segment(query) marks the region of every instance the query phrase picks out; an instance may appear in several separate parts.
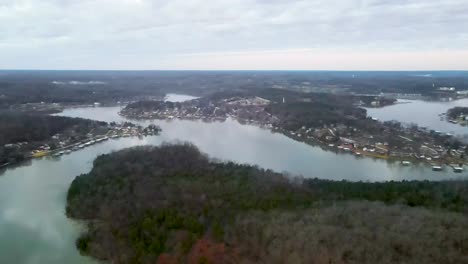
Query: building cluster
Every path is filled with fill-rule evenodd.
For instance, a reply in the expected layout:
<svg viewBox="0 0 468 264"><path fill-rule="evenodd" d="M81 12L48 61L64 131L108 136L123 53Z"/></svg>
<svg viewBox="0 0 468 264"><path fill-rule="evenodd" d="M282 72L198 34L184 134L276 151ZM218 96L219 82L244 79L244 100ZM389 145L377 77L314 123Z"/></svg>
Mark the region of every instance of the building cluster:
<svg viewBox="0 0 468 264"><path fill-rule="evenodd" d="M56 134L49 139L42 142L22 142L4 145L4 148L17 150L20 153L25 153L24 157L31 158L36 158L51 155L56 157L64 154L68 154L72 152L110 139L114 139L122 137L126 137L139 136L137 137L156 135L160 132L160 128L154 125L150 125L145 128L127 123L119 124L108 125L92 130L92 132L85 134L80 134L75 131L70 131L60 134Z"/></svg>
<svg viewBox="0 0 468 264"><path fill-rule="evenodd" d="M155 110L125 109L120 114L132 118L155 119L197 119L208 121L222 121L228 118L237 120L241 123L250 123L263 126L298 140L313 144L319 144L332 150L353 153L358 156L364 156L385 159L398 159L404 161L421 161L429 163L435 166L452 163L464 163L464 150L451 151L434 139L438 136L450 136L437 132L430 132L423 128L412 128L401 126L392 127L384 125L377 125L383 130L378 133L373 134L371 129L353 127L342 124L332 125L324 125L320 128L304 126L296 130L288 130L281 126L282 122L278 117L272 115L264 109L271 101L257 97L250 97L246 98L233 98L225 99L215 102L202 102L195 100L176 105L169 104L163 107L158 106ZM379 124L377 120L373 120L373 124Z"/></svg>
<svg viewBox="0 0 468 264"><path fill-rule="evenodd" d="M406 165L410 164L410 161L428 163L432 165L436 170L444 164L448 165L453 168L455 172L460 172L466 162L465 154L466 146L462 146L455 150L439 144L435 141L428 131L422 128L410 131L409 128L401 128L397 134L395 130L389 130L377 135L373 135L359 129L342 125L332 126L325 126L321 128L306 128L305 126L295 131L281 131L285 134L298 140L319 144L331 150L352 153L358 156L365 156L375 158L400 160ZM433 132L442 136L449 136L443 135L439 132ZM274 129L282 130L280 128L274 127Z"/></svg>
<svg viewBox="0 0 468 264"><path fill-rule="evenodd" d="M263 123L266 124L274 122L276 118L263 110L271 101L258 97L249 97L245 98L235 97L214 102L201 102L197 100L190 101L180 104L175 104L167 103L161 107L159 103L155 109L143 109L125 108L119 114L130 118L141 119L162 119L166 120L179 119L213 121L223 121L229 118L235 119L241 122Z"/></svg>

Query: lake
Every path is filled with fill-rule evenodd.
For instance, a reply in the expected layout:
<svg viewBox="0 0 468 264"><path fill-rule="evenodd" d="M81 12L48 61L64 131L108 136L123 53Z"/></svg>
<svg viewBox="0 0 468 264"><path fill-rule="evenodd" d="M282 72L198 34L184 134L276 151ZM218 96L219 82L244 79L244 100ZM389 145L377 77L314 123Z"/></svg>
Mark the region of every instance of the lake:
<svg viewBox="0 0 468 264"><path fill-rule="evenodd" d="M416 165L408 167L401 166L398 162L392 163L382 160L376 160L368 158L360 158L350 154L336 153L295 141L279 133L273 133L266 129L250 125L241 125L236 121L228 119L224 122L211 122L180 120L176 119L169 121L162 120L150 121L132 121L145 126L152 123L158 125L162 128L161 136L149 137L142 140L144 144L158 144L165 142L187 141L193 143L210 156L219 159L251 164L281 172L285 171L294 175L301 175L305 177L338 180L345 179L355 181L413 180L418 179L439 180L465 176L465 174L455 174L449 169L442 173L432 171L430 167L425 165ZM110 122L116 122L129 121L118 114L120 107L100 107L98 108L81 108L67 109L59 115L86 118Z"/></svg>
<svg viewBox="0 0 468 264"><path fill-rule="evenodd" d="M280 172L286 171L291 174L337 180L346 179L350 180L377 181L412 179L442 180L458 177L467 177L467 173L455 174L450 170L442 172L433 172L430 167L419 165L404 167L399 164L325 151L293 140L283 135L251 125L242 125L232 119L224 122L206 123L199 121L190 121L175 120L171 121L138 121L143 125L154 123L160 126L163 130L160 136L152 136L141 139L135 138L112 139L80 150L56 159L49 158L35 159L24 165L5 169L0 174L0 263L94 263L88 258L80 256L75 247L74 242L83 228L78 222L67 219L65 215L65 201L67 189L75 176L90 171L92 162L98 155L132 146L147 144L160 144L164 142L189 141L195 144L204 152L217 159L253 164ZM96 107L67 109L59 115L74 117L80 117L106 121L122 121L127 120L118 115L119 107ZM396 107L407 107L402 104Z"/></svg>
<svg viewBox="0 0 468 264"><path fill-rule="evenodd" d="M372 117L377 118L382 121L395 120L405 123L415 123L423 127L427 127L431 129L462 136L468 135L468 127L464 127L457 124L450 123L444 120L440 120L439 114L447 112L448 109L459 106L468 107L468 98L464 99L447 102L432 102L412 100L399 100L398 104L393 105L381 108L367 108L368 115Z"/></svg>

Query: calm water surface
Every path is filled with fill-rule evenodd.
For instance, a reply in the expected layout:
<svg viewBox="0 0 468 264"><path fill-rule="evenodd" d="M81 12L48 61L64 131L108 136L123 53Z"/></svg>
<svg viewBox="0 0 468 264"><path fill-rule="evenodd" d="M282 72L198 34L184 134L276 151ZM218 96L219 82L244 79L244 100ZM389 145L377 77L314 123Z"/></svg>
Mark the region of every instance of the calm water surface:
<svg viewBox="0 0 468 264"><path fill-rule="evenodd" d="M243 125L231 120L225 122L209 123L198 121L175 121L154 121L163 128L162 135L143 138L125 138L107 141L72 153L57 159L46 158L33 160L29 164L3 170L0 175L0 263L94 263L90 259L80 256L73 243L82 229L79 223L67 219L64 212L66 192L75 176L90 171L95 156L131 146L147 144L161 144L162 142L189 141L211 156L219 159L259 165L264 168L269 168L279 172L286 171L292 174L337 180L344 179L353 180L376 181L411 179L422 179L437 180L468 176L465 174L455 174L448 170L438 173L425 166L403 167L396 163L389 163L380 160L360 159L350 155L343 155L325 151L290 139L284 136L253 126ZM126 120L118 115L119 107L101 107L97 108L80 108L66 110L60 115L87 118L105 121L121 121ZM151 122L138 122L145 125Z"/></svg>
<svg viewBox="0 0 468 264"><path fill-rule="evenodd" d="M46 158L33 160L28 164L14 168L3 169L0 173L0 263L29 263L33 264L52 263L94 263L90 259L80 256L73 244L82 228L78 222L68 220L65 215L65 204L66 192L71 182L77 175L88 172L91 168L93 159L98 155L122 148L126 146L131 146L143 143L136 139L126 138L104 144L92 146L57 159Z"/></svg>
<svg viewBox="0 0 468 264"><path fill-rule="evenodd" d="M431 129L441 131L447 133L451 133L455 135L468 135L468 127L464 127L457 124L450 123L444 120L440 120L439 114L446 113L448 109L458 106L468 107L468 98L449 102L431 102L412 100L398 100L402 103L382 108L367 108L368 115L377 118L382 121L395 120L405 123L415 123L423 127L427 127Z"/></svg>
<svg viewBox="0 0 468 264"><path fill-rule="evenodd" d="M210 156L223 160L230 160L242 163L247 163L281 172L285 171L295 175L301 175L305 177L314 177L326 179L340 180L344 179L356 181L360 180L367 181L378 181L412 179L421 179L438 180L458 177L466 175L456 174L447 169L444 173L433 172L431 168L423 165L407 167L403 167L398 163L389 163L385 161L366 158L359 158L352 155L338 154L295 141L281 134L273 133L268 130L248 125L242 125L235 121L229 120L222 122L207 123L200 121L171 120L173 121L135 121L143 126L152 123L159 125L162 129L161 135L156 137L147 137L143 141L148 144L158 144L163 141L171 142L180 141L188 141L193 143ZM73 117L90 118L109 122L114 121L119 122L128 120L118 115L119 107L102 107L98 108L81 108L65 110L61 115Z"/></svg>

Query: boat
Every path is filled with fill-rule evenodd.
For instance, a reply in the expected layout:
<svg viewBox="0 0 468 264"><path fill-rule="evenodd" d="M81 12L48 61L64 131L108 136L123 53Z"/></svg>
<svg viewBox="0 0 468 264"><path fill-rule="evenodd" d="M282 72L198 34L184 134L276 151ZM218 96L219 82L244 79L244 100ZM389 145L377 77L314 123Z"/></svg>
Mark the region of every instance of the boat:
<svg viewBox="0 0 468 264"><path fill-rule="evenodd" d="M442 167L440 166L434 165L436 166L432 166L432 170L435 171L442 171Z"/></svg>
<svg viewBox="0 0 468 264"><path fill-rule="evenodd" d="M33 157L36 158L38 158L46 156L48 152L44 151L39 151L35 153L31 156Z"/></svg>
<svg viewBox="0 0 468 264"><path fill-rule="evenodd" d="M63 153L65 154L69 154L73 151L70 150L67 150Z"/></svg>
<svg viewBox="0 0 468 264"><path fill-rule="evenodd" d="M400 163L404 166L410 166L411 164L411 162L409 161L403 161Z"/></svg>
<svg viewBox="0 0 468 264"><path fill-rule="evenodd" d="M463 167L453 167L453 171L456 173L462 173L464 171Z"/></svg>

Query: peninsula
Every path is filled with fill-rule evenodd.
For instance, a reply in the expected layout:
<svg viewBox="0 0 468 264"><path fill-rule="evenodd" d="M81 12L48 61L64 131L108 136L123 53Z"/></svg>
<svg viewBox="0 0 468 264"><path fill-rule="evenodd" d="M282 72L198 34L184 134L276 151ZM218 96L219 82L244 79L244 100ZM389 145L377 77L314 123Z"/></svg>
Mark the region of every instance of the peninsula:
<svg viewBox="0 0 468 264"><path fill-rule="evenodd" d="M145 128L128 122L120 123L122 124L101 122L92 120L30 113L0 112L0 167L2 167L32 158L38 158L50 155L56 157L113 138L135 136L142 136L155 135L160 132L160 128L154 125L150 125Z"/></svg>
<svg viewBox="0 0 468 264"><path fill-rule="evenodd" d="M220 163L212 160L191 144L163 145L159 147L149 146L131 148L97 157L91 171L75 178L68 191L66 213L70 217L87 221L89 230L77 240L76 245L82 253L110 263L340 263L463 263L468 261L468 246L465 233L468 208L468 186L466 181L428 182L399 182L369 183L292 178L270 171L230 162Z"/></svg>
<svg viewBox="0 0 468 264"><path fill-rule="evenodd" d="M364 156L376 158L400 160L406 165L412 161L431 163L437 171L443 164L459 169L467 162L466 157L467 147L453 136L430 130L413 125L402 124L398 122L383 122L367 117L366 110L360 107L363 103L361 97L326 94L293 92L279 89L258 90L217 93L197 99L179 103L156 101L139 101L128 105L120 112L123 116L136 119L161 119L165 120L178 119L213 121L221 121L231 118L237 120L241 123L247 123L259 125L283 134L296 140L315 145L319 145L328 150L353 153L358 156Z"/></svg>

